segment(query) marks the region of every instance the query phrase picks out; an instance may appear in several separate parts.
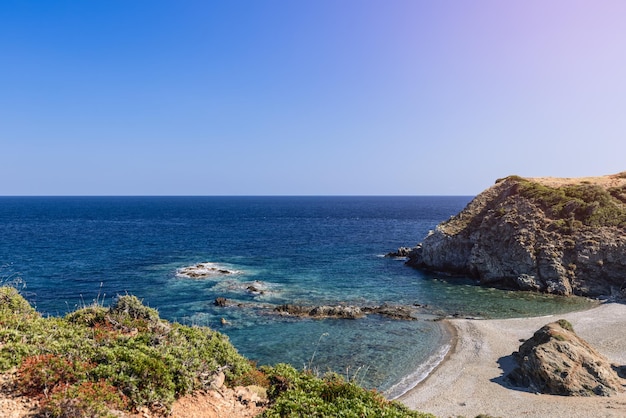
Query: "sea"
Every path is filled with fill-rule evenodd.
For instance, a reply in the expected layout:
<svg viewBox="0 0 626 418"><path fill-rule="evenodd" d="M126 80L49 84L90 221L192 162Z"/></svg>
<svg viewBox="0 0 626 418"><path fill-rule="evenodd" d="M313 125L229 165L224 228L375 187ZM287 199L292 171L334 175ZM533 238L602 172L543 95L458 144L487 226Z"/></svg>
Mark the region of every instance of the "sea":
<svg viewBox="0 0 626 418"><path fill-rule="evenodd" d="M426 377L450 350L450 337L441 323L432 319L444 316L467 316L485 318L521 317L553 314L588 308L593 302L583 298L553 296L480 287L470 278L448 277L411 268L401 259L383 256L399 247L416 245L440 222L461 211L472 196L424 196L220 197L0 197L0 284L13 285L44 315L58 316L95 303L108 306L120 295L132 294L159 311L161 318L191 325L207 326L227 335L241 353L261 365L285 362L318 373L334 372L394 399ZM398 320L371 314L361 319L305 319L277 314L273 308L285 304L378 306L383 304L419 307L415 321ZM203 264L206 274L199 278L185 273L185 268ZM216 306L215 298L226 298L228 306Z"/></svg>

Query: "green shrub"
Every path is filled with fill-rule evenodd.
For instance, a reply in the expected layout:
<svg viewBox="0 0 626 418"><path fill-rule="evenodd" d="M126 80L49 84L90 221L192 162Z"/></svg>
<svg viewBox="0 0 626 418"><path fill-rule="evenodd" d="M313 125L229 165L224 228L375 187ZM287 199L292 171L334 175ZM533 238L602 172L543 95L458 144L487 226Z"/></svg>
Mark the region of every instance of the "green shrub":
<svg viewBox="0 0 626 418"><path fill-rule="evenodd" d="M39 316L39 315L35 310L19 293L14 287L5 286L0 288L0 320L7 315L19 315L28 317Z"/></svg>
<svg viewBox="0 0 626 418"><path fill-rule="evenodd" d="M572 324L568 321L564 319L559 319L557 322L561 328L562 328L571 332L574 332L574 329Z"/></svg>
<svg viewBox="0 0 626 418"><path fill-rule="evenodd" d="M63 393L92 393L105 384L112 386L127 400L129 409L144 405L168 409L176 398L194 390L208 389L213 376L220 370L224 370L228 378L233 381L254 370L249 362L236 351L226 336L205 327L190 327L161 320L156 310L145 307L135 296L123 296L109 309L98 306L87 307L60 318L41 318L15 290L0 287L0 366L4 371L19 365L22 389L31 394L56 390L55 401L50 404L51 411L63 405L75 408L88 404L92 410L100 397L95 395L84 402L65 402Z"/></svg>
<svg viewBox="0 0 626 418"><path fill-rule="evenodd" d="M268 376L271 385L268 391L268 397L274 403L261 416L267 418L290 417L355 417L420 417L425 418L434 416L410 410L399 403L387 401L382 395L374 391L365 390L354 383L345 381L338 375L333 373L321 378L317 378L307 371L301 372L288 365L280 364L273 367L261 368Z"/></svg>
<svg viewBox="0 0 626 418"><path fill-rule="evenodd" d="M97 355L98 366L94 370L94 374L97 378L107 380L120 389L130 400L133 406L154 405L164 405L169 406L176 399L176 391L171 370L168 369L168 365L157 349L140 344L135 346L129 340L128 344L118 344L110 348L105 348L99 351Z"/></svg>
<svg viewBox="0 0 626 418"><path fill-rule="evenodd" d="M626 203L626 186L620 186L622 187L617 187L609 188L608 191L611 196L616 199L623 203Z"/></svg>
<svg viewBox="0 0 626 418"><path fill-rule="evenodd" d="M626 210L622 202L614 197L615 193L593 184L576 184L556 188L543 185L533 181L515 177L517 193L533 201L550 217L560 221L559 227L574 228L584 225L589 226L611 226L626 227Z"/></svg>
<svg viewBox="0 0 626 418"><path fill-rule="evenodd" d="M81 325L92 327L98 324L102 324L106 322L105 318L108 311L106 308L99 306L94 305L77 310L66 315L65 319L72 324Z"/></svg>

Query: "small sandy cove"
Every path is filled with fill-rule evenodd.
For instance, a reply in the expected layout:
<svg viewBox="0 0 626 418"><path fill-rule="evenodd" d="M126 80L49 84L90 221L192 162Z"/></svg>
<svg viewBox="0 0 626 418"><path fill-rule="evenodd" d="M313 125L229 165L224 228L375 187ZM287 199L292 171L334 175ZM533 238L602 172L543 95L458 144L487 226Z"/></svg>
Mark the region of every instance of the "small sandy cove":
<svg viewBox="0 0 626 418"><path fill-rule="evenodd" d="M453 329L453 346L447 358L427 379L402 396L398 400L413 409L431 413L442 418L462 416L472 418L480 414L487 414L494 417L626 417L626 392L612 397L571 397L535 394L508 387L501 378L515 366L510 355L520 347L520 339L529 339L534 332L546 324L562 318L569 320L573 324L575 332L586 340L613 363L619 365L626 365L626 304L608 303L586 311L531 318L492 320L455 319L447 321Z"/></svg>

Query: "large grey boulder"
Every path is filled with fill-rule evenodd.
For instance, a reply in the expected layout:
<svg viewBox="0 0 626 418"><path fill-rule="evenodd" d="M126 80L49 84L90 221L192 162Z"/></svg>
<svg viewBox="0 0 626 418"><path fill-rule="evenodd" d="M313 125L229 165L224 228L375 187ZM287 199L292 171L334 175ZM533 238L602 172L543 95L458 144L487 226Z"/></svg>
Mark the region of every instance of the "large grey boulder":
<svg viewBox="0 0 626 418"><path fill-rule="evenodd" d="M518 364L517 368L511 372L507 378L514 385L526 388L534 392L557 395L580 396L611 396L623 391L623 382L616 372L617 367L611 365L608 360L595 350L592 346L575 334L571 324L564 320L560 320L546 325L536 332L533 337L523 343L517 352L513 355Z"/></svg>

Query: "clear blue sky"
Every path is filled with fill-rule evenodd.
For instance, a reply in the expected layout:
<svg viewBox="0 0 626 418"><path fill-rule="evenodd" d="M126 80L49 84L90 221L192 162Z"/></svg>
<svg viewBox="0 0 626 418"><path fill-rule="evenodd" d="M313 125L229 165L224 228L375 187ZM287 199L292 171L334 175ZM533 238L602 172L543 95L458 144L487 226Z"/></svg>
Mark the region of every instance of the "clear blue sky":
<svg viewBox="0 0 626 418"><path fill-rule="evenodd" d="M349 0L221 0L109 0L69 1L3 0L0 6L0 195L472 195L506 175L567 177L610 174L626 170L626 1L528 0L511 1Z"/></svg>

